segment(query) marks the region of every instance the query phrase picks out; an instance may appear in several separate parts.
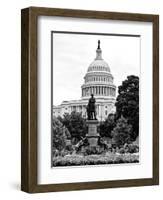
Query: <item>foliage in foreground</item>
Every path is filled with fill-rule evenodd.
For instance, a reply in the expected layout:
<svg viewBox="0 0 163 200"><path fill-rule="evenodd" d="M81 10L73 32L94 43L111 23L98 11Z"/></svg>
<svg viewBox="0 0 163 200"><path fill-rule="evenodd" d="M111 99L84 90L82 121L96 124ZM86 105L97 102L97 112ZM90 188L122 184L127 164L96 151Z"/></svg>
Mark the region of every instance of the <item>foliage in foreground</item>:
<svg viewBox="0 0 163 200"><path fill-rule="evenodd" d="M52 130L52 138L53 152L54 150L61 151L64 149L65 149L66 145L66 141L70 136L70 134L67 128L55 117L53 117Z"/></svg>
<svg viewBox="0 0 163 200"><path fill-rule="evenodd" d="M62 157L61 156L55 157L53 159L53 166L70 166L87 165L91 165L108 164L112 164L129 163L138 163L139 161L139 155L137 154L120 154L108 153L110 154L100 155L90 155L86 156L80 155L69 155Z"/></svg>
<svg viewBox="0 0 163 200"><path fill-rule="evenodd" d="M82 116L82 114L74 111L72 112L70 113L72 114L65 113L62 119L62 121L63 125L68 129L71 135L71 138L76 140L78 140L74 142L78 142L82 137L85 137L87 130L86 121Z"/></svg>
<svg viewBox="0 0 163 200"><path fill-rule="evenodd" d="M113 129L112 134L114 140L116 145L119 146L124 146L122 145L131 143L132 139L132 126L129 124L128 124L126 119L122 116L118 121L117 119L117 123L115 128Z"/></svg>
<svg viewBox="0 0 163 200"><path fill-rule="evenodd" d="M116 125L115 116L115 114L111 114L113 113L109 114L107 118L104 120L106 121L100 122L99 130L101 138L102 137L107 137L112 138L111 132Z"/></svg>

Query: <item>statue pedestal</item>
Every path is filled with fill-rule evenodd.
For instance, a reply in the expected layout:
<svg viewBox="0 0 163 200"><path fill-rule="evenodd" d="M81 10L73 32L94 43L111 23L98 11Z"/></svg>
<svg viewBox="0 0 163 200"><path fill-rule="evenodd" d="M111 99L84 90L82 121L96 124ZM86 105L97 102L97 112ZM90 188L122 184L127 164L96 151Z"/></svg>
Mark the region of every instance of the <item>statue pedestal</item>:
<svg viewBox="0 0 163 200"><path fill-rule="evenodd" d="M88 140L89 144L91 147L95 147L99 145L97 144L98 142L99 134L97 132L97 127L99 123L98 120L87 120L86 122L88 126L88 134L86 136Z"/></svg>

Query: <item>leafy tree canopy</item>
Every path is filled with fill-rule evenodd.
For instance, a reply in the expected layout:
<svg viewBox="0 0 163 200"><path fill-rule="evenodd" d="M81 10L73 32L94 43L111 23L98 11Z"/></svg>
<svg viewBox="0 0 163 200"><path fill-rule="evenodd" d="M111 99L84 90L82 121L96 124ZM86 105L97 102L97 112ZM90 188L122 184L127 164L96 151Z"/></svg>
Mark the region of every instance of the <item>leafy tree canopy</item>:
<svg viewBox="0 0 163 200"><path fill-rule="evenodd" d="M116 105L116 116L118 120L121 116L122 116L128 120L128 123L132 125L133 129L132 139L135 140L139 133L139 77L132 75L130 76L128 76L126 80L122 82L122 85L118 87L118 95L117 97L115 107Z"/></svg>
<svg viewBox="0 0 163 200"><path fill-rule="evenodd" d="M82 114L74 111L70 114L66 113L67 114L64 114L62 121L65 126L66 126L70 133L72 138L74 137L79 140L86 135L87 128L86 124L86 120L82 117Z"/></svg>
<svg viewBox="0 0 163 200"><path fill-rule="evenodd" d="M115 126L116 125L115 122L115 115L113 114L109 114L107 118L106 117L105 121L100 123L100 135L103 137L110 137L110 138L112 137L111 132Z"/></svg>

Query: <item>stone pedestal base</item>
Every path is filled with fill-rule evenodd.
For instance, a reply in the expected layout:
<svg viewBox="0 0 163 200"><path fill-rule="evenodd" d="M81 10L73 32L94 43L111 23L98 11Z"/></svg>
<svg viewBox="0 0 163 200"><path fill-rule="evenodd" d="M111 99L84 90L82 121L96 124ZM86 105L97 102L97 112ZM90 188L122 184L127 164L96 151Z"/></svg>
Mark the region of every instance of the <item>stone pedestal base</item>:
<svg viewBox="0 0 163 200"><path fill-rule="evenodd" d="M86 122L88 126L88 134L86 136L88 140L89 144L91 147L95 147L98 146L98 142L99 134L97 132L97 127L99 123L98 120L87 120L87 122Z"/></svg>

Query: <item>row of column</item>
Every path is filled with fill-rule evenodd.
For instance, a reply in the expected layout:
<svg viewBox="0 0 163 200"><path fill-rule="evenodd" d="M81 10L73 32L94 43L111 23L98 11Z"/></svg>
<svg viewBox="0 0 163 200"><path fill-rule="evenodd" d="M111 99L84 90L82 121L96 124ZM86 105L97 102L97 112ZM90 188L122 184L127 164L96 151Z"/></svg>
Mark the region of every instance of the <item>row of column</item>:
<svg viewBox="0 0 163 200"><path fill-rule="evenodd" d="M112 82L112 78L110 77L106 77L100 76L102 77L98 76L96 77L86 77L85 81L86 83L89 82L99 81L100 82Z"/></svg>
<svg viewBox="0 0 163 200"><path fill-rule="evenodd" d="M110 87L100 86L94 86L92 87L83 88L82 91L82 97L89 96L92 94L102 96L100 95L109 96L115 96L115 89Z"/></svg>
<svg viewBox="0 0 163 200"><path fill-rule="evenodd" d="M82 112L83 109L86 109L86 106L78 105L80 106L75 105L77 106L71 106L70 108L71 112L74 111L78 112Z"/></svg>

